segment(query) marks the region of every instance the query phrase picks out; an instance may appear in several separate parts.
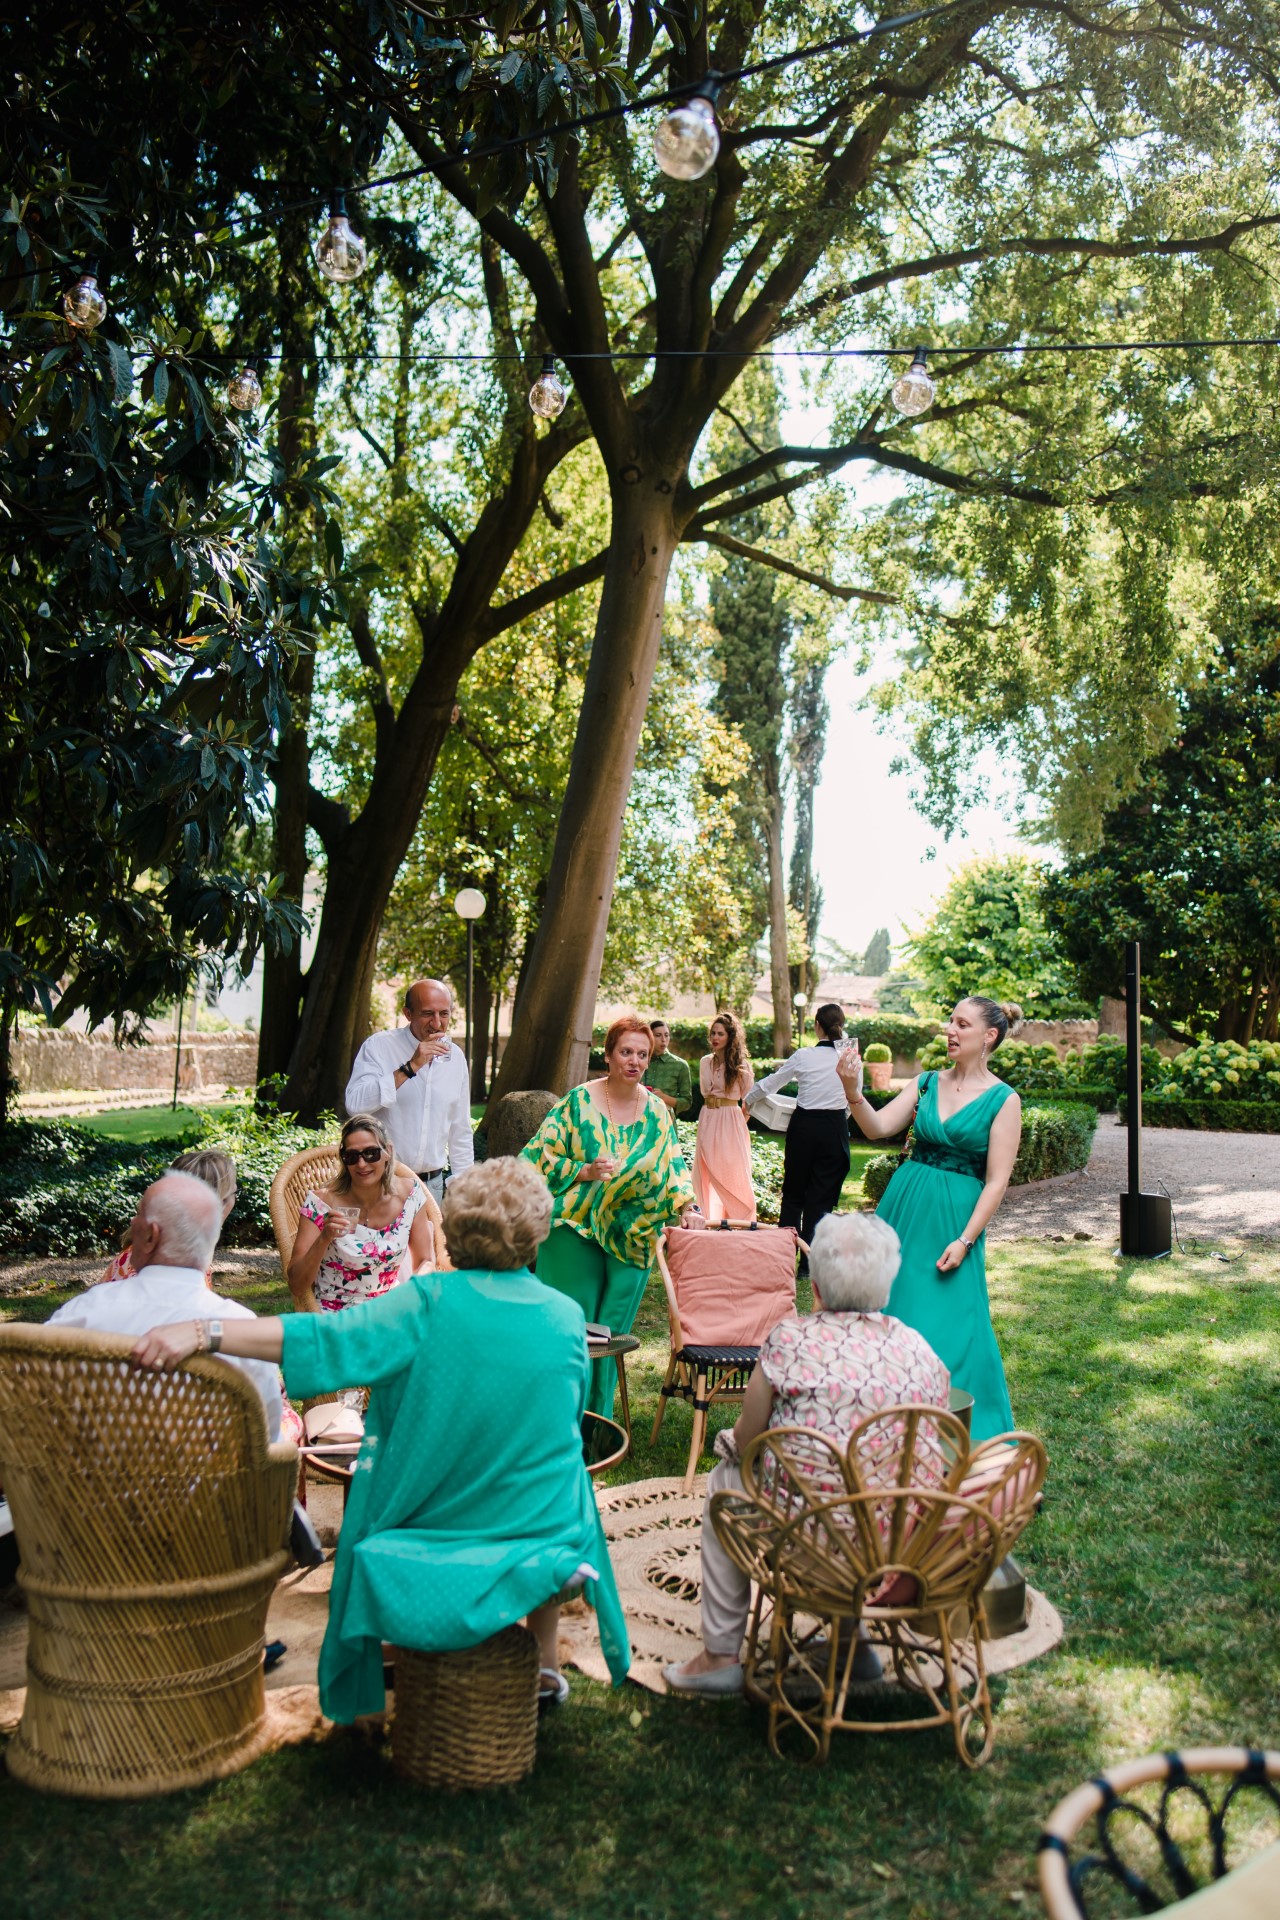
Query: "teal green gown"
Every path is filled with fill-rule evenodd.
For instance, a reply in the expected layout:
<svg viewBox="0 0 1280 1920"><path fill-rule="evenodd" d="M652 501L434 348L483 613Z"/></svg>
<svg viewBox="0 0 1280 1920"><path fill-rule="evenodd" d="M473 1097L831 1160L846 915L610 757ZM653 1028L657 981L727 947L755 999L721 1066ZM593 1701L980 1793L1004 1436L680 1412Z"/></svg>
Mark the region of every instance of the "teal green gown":
<svg viewBox="0 0 1280 1920"><path fill-rule="evenodd" d="M581 1427L590 1371L581 1308L522 1269L514 1272L465 1271L421 1274L371 1301L335 1314L296 1314L283 1319L283 1366L289 1394L306 1398L359 1379L371 1387L366 1427L339 1539L319 1670L320 1704L330 1719L343 1723L384 1709L382 1641L428 1651L458 1650L478 1644L555 1596L585 1562L599 1574L583 1591L596 1610L603 1650L616 1684L625 1677L630 1657L626 1628L592 1486L583 1461Z"/></svg>
<svg viewBox="0 0 1280 1920"><path fill-rule="evenodd" d="M972 1438L976 1442L1013 1429L1013 1415L1001 1358L991 1321L986 1282L984 1231L959 1268L944 1274L935 1265L947 1245L961 1236L982 1190L991 1123L1013 1090L1002 1083L988 1089L944 1123L937 1110L935 1074L922 1075L911 1156L896 1168L876 1212L896 1230L901 1243L901 1264L886 1310L922 1335L949 1369L952 1386L973 1395Z"/></svg>

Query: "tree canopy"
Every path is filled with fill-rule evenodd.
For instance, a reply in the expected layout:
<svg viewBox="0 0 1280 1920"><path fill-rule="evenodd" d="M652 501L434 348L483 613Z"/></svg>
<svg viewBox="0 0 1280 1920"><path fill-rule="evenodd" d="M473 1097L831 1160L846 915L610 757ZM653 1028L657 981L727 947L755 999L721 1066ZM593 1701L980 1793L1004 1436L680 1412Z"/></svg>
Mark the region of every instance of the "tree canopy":
<svg viewBox="0 0 1280 1920"><path fill-rule="evenodd" d="M975 857L956 871L924 926L908 940L907 959L924 986L918 1000L940 1018L965 996L979 994L1020 1005L1028 1012L1053 1010L1058 1003L1074 1000L1078 990L1074 972L1044 914L1041 869L1029 856L1016 854Z"/></svg>

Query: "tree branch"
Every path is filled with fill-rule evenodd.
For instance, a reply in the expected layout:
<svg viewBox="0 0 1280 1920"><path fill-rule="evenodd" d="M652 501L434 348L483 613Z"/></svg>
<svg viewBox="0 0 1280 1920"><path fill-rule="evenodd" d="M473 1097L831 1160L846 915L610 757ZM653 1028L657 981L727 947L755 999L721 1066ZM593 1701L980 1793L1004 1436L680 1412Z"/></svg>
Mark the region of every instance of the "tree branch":
<svg viewBox="0 0 1280 1920"><path fill-rule="evenodd" d="M586 561L490 609L480 622L486 642L547 606L602 577L608 555L607 548Z"/></svg>
<svg viewBox="0 0 1280 1920"><path fill-rule="evenodd" d="M306 803L306 823L315 830L327 855L336 853L342 837L350 829L351 821L347 807L309 784Z"/></svg>
<svg viewBox="0 0 1280 1920"><path fill-rule="evenodd" d="M367 603L360 603L353 608L349 626L357 656L369 675L371 684L366 689L373 715L375 728L375 765L393 748L396 716L391 700L383 663L372 633Z"/></svg>
<svg viewBox="0 0 1280 1920"><path fill-rule="evenodd" d="M455 730L480 756L490 768L509 797L521 804L535 806L547 811L554 811L554 804L548 794L518 788L513 784L494 751L466 718L462 712L455 723Z"/></svg>
<svg viewBox="0 0 1280 1920"><path fill-rule="evenodd" d="M726 552L752 561L816 587L844 601L860 600L879 605L894 606L902 604L897 596L871 590L842 585L782 557L746 543L724 533L691 529L685 536L686 540L710 545Z"/></svg>

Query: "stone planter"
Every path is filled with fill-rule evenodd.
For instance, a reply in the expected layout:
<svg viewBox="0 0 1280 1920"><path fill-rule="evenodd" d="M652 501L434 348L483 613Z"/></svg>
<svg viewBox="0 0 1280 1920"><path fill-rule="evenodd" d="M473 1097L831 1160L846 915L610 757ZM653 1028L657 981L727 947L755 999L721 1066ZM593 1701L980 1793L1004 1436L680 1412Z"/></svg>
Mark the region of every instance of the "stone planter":
<svg viewBox="0 0 1280 1920"><path fill-rule="evenodd" d="M877 1091L889 1091L891 1087L893 1067L893 1063L889 1061L865 1062L865 1074L870 1087Z"/></svg>

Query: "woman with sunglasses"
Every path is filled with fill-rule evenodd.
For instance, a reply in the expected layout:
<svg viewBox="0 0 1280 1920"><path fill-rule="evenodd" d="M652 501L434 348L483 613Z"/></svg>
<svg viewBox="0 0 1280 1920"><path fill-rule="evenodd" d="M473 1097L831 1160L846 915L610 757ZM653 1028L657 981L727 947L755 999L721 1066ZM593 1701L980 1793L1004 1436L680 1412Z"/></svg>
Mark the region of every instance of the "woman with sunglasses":
<svg viewBox="0 0 1280 1920"><path fill-rule="evenodd" d="M329 1187L304 1195L287 1280L299 1311L336 1311L383 1294L413 1273L434 1268L433 1226L424 1208L425 1190L415 1174L398 1171L387 1131L378 1117L361 1112L350 1117L342 1130L339 1149L341 1169Z"/></svg>

